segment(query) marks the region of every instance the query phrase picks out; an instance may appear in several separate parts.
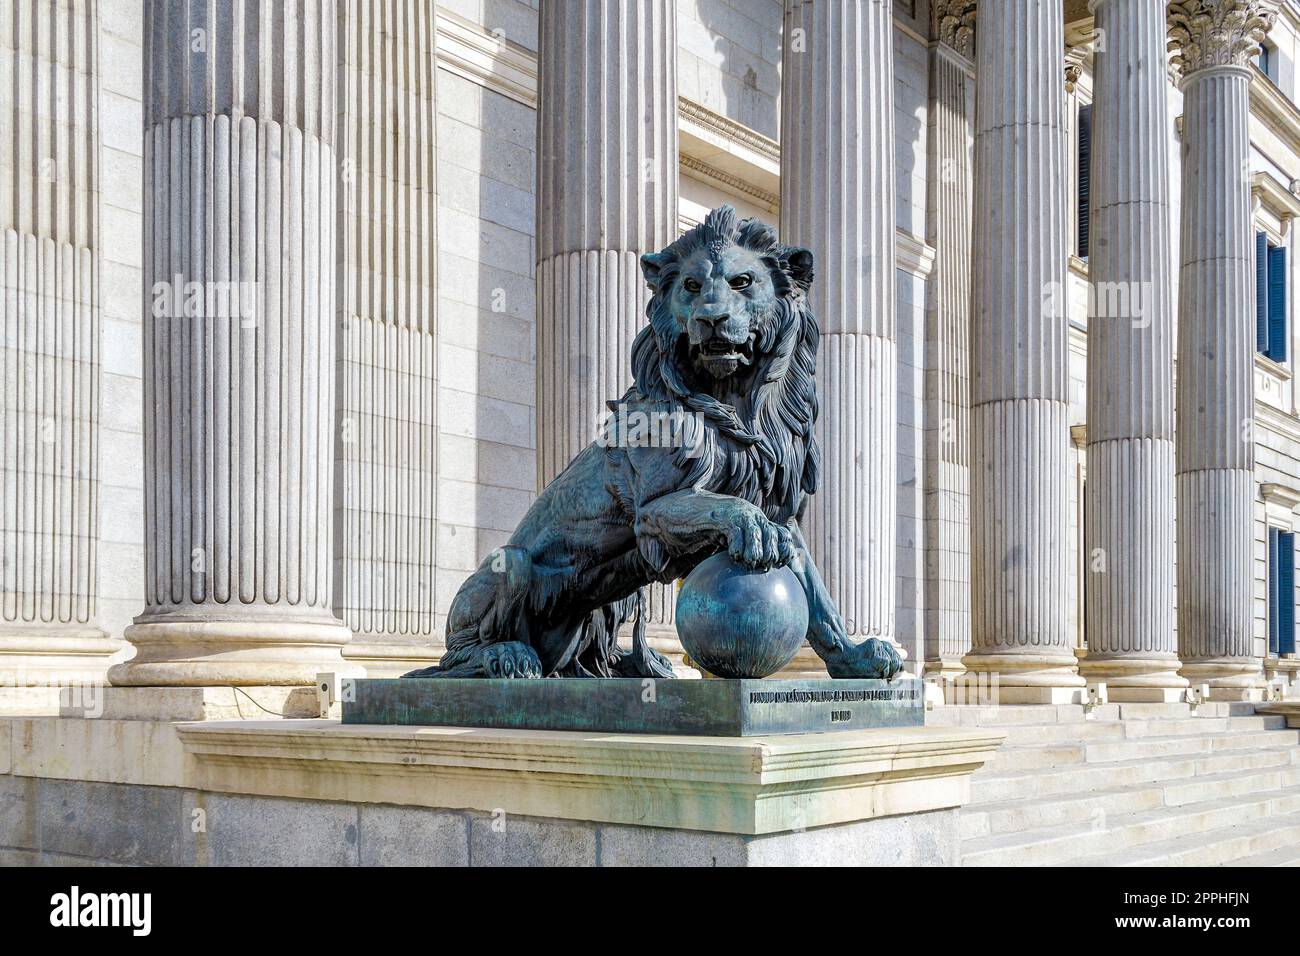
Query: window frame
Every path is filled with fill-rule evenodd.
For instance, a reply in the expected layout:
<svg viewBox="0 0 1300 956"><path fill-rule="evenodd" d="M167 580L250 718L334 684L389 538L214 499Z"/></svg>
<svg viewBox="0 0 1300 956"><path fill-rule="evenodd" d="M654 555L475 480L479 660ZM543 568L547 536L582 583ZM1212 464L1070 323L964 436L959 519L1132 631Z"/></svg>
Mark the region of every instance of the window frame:
<svg viewBox="0 0 1300 956"><path fill-rule="evenodd" d="M1287 243L1274 244L1266 231L1256 229L1254 259L1256 283L1256 352L1279 365L1287 365L1290 358L1290 257Z"/></svg>
<svg viewBox="0 0 1300 956"><path fill-rule="evenodd" d="M1267 657L1279 658L1286 654L1296 654L1295 532L1271 525L1267 528L1267 637Z"/></svg>

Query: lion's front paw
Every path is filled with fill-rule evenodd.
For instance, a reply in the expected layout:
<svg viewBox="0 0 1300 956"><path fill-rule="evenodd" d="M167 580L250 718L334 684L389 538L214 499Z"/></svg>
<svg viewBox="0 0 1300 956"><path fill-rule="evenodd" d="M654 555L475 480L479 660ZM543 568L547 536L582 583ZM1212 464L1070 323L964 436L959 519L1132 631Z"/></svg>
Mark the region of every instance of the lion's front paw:
<svg viewBox="0 0 1300 956"><path fill-rule="evenodd" d="M732 559L747 567L764 570L788 564L796 551L791 532L787 527L771 522L757 507L751 506L736 509L726 527L727 549Z"/></svg>
<svg viewBox="0 0 1300 956"><path fill-rule="evenodd" d="M885 679L890 680L902 670L902 660L893 644L877 638L868 638L859 644L849 644L844 653L838 660L828 663L828 671L833 678Z"/></svg>
<svg viewBox="0 0 1300 956"><path fill-rule="evenodd" d="M455 662L444 663L403 674L403 678L541 678L543 674L540 659L533 648L522 642L511 641L484 645L476 645Z"/></svg>
<svg viewBox="0 0 1300 956"><path fill-rule="evenodd" d="M482 668L486 677L505 678L542 678L542 666L539 658L533 648L523 642L505 642L488 646L483 653Z"/></svg>

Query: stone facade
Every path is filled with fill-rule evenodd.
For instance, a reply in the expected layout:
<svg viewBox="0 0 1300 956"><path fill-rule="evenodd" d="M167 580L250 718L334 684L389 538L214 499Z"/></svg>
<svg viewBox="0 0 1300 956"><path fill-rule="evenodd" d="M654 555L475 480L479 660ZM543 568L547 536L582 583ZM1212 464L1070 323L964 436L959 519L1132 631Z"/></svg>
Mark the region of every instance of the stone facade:
<svg viewBox="0 0 1300 956"><path fill-rule="evenodd" d="M584 867L893 866L952 866L958 859L957 812L954 808L799 832L755 836L575 822L560 819L330 801L273 798L154 787L0 776L0 806L5 812L0 837L0 866L379 866L464 867L541 866ZM194 832L195 813L201 813L206 830Z"/></svg>
<svg viewBox="0 0 1300 956"><path fill-rule="evenodd" d="M460 582L507 534L626 382L626 345L645 301L634 258L725 200L817 250L827 485L810 510L811 537L853 633L893 639L919 674L997 673L1007 699L1077 700L1085 680L1103 680L1127 700L1172 699L1206 682L1217 697L1259 697L1296 665L1269 652L1269 529L1293 531L1300 494L1300 414L1292 359L1264 358L1249 340L1255 233L1289 249L1300 173L1300 114L1295 105L1300 8L1290 0L1185 0L1160 13L1138 0L980 5L970 0L869 4L681 0L585 8L507 0L335 0L300 23L278 20L250 1L222 0L192 23L154 0L92 0L73 6L21 0L0 26L0 155L4 277L0 659L40 683L73 671L134 683L306 683L320 670L390 673L438 656L446 609ZM154 315L156 283L203 286L198 323ZM1141 325L1106 311L1116 289L1145 297ZM671 652L671 591L656 595L657 643ZM1080 199L1080 144L1092 153L1091 198ZM235 309L212 302L212 284L234 283ZM259 318L240 328L244 279ZM1006 123L1035 134L1007 140Z"/></svg>

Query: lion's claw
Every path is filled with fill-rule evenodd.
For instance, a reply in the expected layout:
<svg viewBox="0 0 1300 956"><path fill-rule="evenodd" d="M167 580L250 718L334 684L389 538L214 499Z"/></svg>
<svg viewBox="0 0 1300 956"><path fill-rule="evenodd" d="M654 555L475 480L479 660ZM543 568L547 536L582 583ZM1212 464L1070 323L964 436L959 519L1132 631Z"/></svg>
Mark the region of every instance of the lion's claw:
<svg viewBox="0 0 1300 956"><path fill-rule="evenodd" d="M793 539L788 528L771 521L756 508L741 508L731 519L727 532L727 550L732 559L748 568L765 571L789 563L794 553Z"/></svg>
<svg viewBox="0 0 1300 956"><path fill-rule="evenodd" d="M868 638L857 645L848 642L842 655L838 655L834 661L828 661L828 673L835 678L883 679L890 680L902 670L902 661L893 644L878 638Z"/></svg>
<svg viewBox="0 0 1300 956"><path fill-rule="evenodd" d="M541 661L533 648L526 644L517 640L477 646L468 660L449 667L438 665L406 673L402 677L413 678L515 678L534 679L543 677Z"/></svg>

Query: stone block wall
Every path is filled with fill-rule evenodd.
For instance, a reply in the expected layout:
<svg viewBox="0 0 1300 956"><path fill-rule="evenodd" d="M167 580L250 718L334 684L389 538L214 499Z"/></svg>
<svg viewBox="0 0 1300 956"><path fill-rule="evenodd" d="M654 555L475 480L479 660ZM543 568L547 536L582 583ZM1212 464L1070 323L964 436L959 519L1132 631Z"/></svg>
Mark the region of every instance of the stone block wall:
<svg viewBox="0 0 1300 956"><path fill-rule="evenodd" d="M778 139L782 8L781 0L678 0L678 93L771 139Z"/></svg>
<svg viewBox="0 0 1300 956"><path fill-rule="evenodd" d="M800 865L911 866L956 865L959 837L956 809L940 810L785 833L751 836L581 822L503 814L214 793L180 788L0 775L0 865L209 866L781 866Z"/></svg>
<svg viewBox="0 0 1300 956"><path fill-rule="evenodd" d="M143 395L142 302L143 159L142 6L139 0L100 0L99 60L101 73L100 111L101 141L99 150L102 230L113 240L104 244L101 269L102 302L99 589L100 626L116 638L144 606Z"/></svg>
<svg viewBox="0 0 1300 956"><path fill-rule="evenodd" d="M525 105L446 70L439 70L439 222L440 398L438 582L440 614L444 614L459 585L488 552L504 543L532 500L536 483L534 222L535 112Z"/></svg>
<svg viewBox="0 0 1300 956"><path fill-rule="evenodd" d="M900 256L896 269L897 361L897 465L896 626L899 641L908 653L909 670L924 660L925 617L929 610L926 576L926 368L934 358L926 353L933 347L926 335L926 306L928 265L918 268ZM925 245L927 209L927 112L929 97L928 55L925 43L911 31L894 30L895 169L897 182L896 225L899 233L913 237L912 245Z"/></svg>

